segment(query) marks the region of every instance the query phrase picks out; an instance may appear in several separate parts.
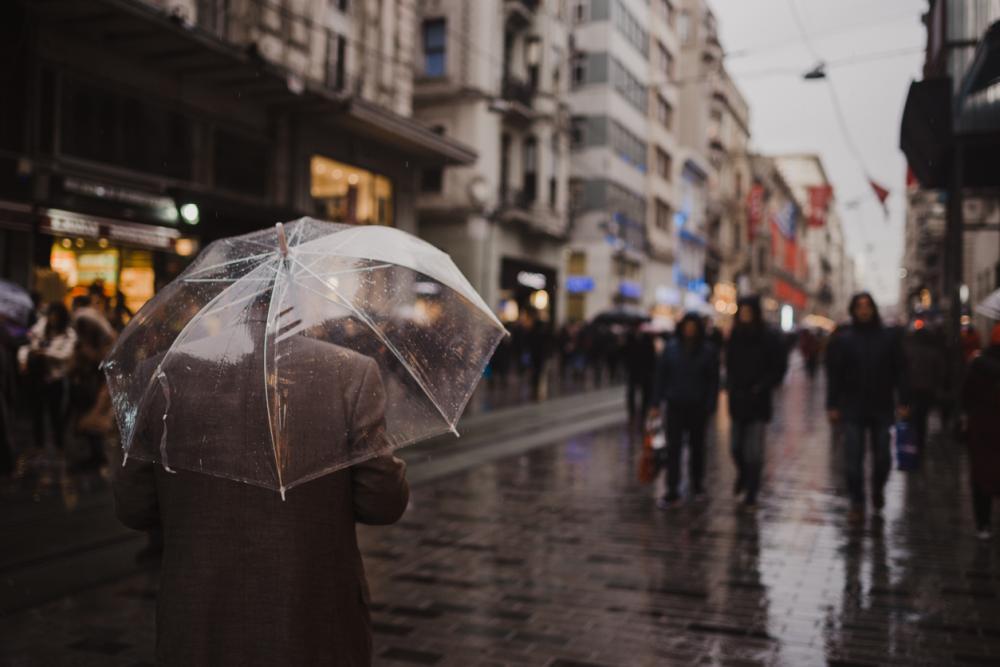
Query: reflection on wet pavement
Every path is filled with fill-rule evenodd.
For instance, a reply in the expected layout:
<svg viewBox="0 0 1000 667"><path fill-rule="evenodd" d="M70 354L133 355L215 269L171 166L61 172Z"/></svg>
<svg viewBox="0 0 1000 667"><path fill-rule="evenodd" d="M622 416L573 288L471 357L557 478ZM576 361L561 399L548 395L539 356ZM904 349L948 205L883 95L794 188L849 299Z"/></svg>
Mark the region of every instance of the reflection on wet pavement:
<svg viewBox="0 0 1000 667"><path fill-rule="evenodd" d="M362 544L372 591L376 665L685 665L935 665L1000 664L1000 562L996 546L975 540L962 453L958 447L934 437L923 471L891 476L883 518L869 516L862 526L849 527L840 490L839 451L823 418L822 386L793 369L778 402L778 415L770 430L764 491L757 513L742 512L730 494L733 482L723 405L709 457L709 499L662 513L653 506L654 489L635 482L636 443L619 427L584 435L416 487L408 515L394 528L362 529ZM138 576L6 619L0 630L0 664L136 665L152 659L154 580Z"/></svg>

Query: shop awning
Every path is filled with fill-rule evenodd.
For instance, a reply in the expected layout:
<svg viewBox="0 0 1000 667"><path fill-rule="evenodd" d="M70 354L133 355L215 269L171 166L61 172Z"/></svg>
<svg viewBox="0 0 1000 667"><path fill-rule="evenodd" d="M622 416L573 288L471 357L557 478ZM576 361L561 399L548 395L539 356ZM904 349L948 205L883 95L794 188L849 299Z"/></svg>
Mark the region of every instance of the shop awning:
<svg viewBox="0 0 1000 667"><path fill-rule="evenodd" d="M65 27L75 38L93 41L118 52L127 60L157 69L182 81L196 81L215 90L235 95L249 103L304 114L326 116L334 123L398 149L400 153L419 164L436 165L468 165L476 160L477 152L462 143L435 133L414 120L344 92L339 92L315 82L303 80L290 71L265 59L252 43L245 49L223 39L207 26L192 23L177 12L170 13L142 0L49 0L38 2L22 0L33 16L47 25Z"/></svg>
<svg viewBox="0 0 1000 667"><path fill-rule="evenodd" d="M900 147L906 156L910 166L922 186L928 188L946 187L951 164L952 126L951 103L951 78L943 78L911 82L904 108L901 127Z"/></svg>
<svg viewBox="0 0 1000 667"><path fill-rule="evenodd" d="M977 47L975 55L963 79L962 90L963 97L981 92L1000 82L1000 20L989 27Z"/></svg>

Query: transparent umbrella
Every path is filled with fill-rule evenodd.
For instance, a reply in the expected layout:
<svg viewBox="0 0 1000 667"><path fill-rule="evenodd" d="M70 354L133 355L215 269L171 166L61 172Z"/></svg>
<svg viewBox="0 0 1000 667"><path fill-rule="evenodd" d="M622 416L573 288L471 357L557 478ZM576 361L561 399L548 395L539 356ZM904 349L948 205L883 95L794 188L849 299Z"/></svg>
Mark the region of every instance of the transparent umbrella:
<svg viewBox="0 0 1000 667"><path fill-rule="evenodd" d="M975 307L976 312L991 319L1000 320L1000 290L996 290L989 295Z"/></svg>
<svg viewBox="0 0 1000 667"><path fill-rule="evenodd" d="M507 332L447 255L418 238L391 227L339 225L303 218L283 226L212 243L177 279L160 291L129 323L104 365L120 429L125 456L245 482L280 491L427 437L453 430L495 347Z"/></svg>

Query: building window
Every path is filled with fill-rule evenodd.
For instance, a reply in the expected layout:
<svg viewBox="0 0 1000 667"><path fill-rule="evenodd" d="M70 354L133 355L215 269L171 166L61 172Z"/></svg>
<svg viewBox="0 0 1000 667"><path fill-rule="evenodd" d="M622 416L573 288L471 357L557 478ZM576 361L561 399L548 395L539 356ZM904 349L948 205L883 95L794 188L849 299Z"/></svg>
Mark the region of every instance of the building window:
<svg viewBox="0 0 1000 667"><path fill-rule="evenodd" d="M315 204L317 216L336 222L355 224L393 225L393 189L391 181L385 177L355 166L340 162L315 154L311 159L311 183L310 192Z"/></svg>
<svg viewBox="0 0 1000 667"><path fill-rule="evenodd" d="M334 5L335 3L336 7L340 12L345 13L349 10L350 0L335 0Z"/></svg>
<svg viewBox="0 0 1000 667"><path fill-rule="evenodd" d="M658 43L658 66L663 79L668 82L674 81L675 75L675 70L674 59L672 55L663 44Z"/></svg>
<svg viewBox="0 0 1000 667"><path fill-rule="evenodd" d="M660 124L665 128L669 130L672 128L673 116L673 108L667 100L662 96L657 96L656 117Z"/></svg>
<svg viewBox="0 0 1000 667"><path fill-rule="evenodd" d="M525 61L527 68L529 85L532 91L538 90L540 79L540 73L542 50L542 43L540 38L533 36L528 39L525 44Z"/></svg>
<svg viewBox="0 0 1000 667"><path fill-rule="evenodd" d="M422 170L421 175L421 191L427 193L440 193L443 188L443 183L444 167L428 167ZM439 125L431 127L432 131L439 135L444 135L445 128Z"/></svg>
<svg viewBox="0 0 1000 667"><path fill-rule="evenodd" d="M218 187L258 197L265 197L268 193L269 170L271 151L269 144L265 141L228 130L217 129L214 138L214 183Z"/></svg>
<svg viewBox="0 0 1000 667"><path fill-rule="evenodd" d="M668 181L672 180L672 158L665 150L658 148L656 150L656 168L657 172L663 179Z"/></svg>
<svg viewBox="0 0 1000 667"><path fill-rule="evenodd" d="M347 41L344 36L332 33L327 33L327 53L326 82L328 86L336 90L341 90L345 88L346 47Z"/></svg>
<svg viewBox="0 0 1000 667"><path fill-rule="evenodd" d="M611 80L617 92L636 108L644 114L648 113L647 89L624 65L615 58L611 58L610 62Z"/></svg>
<svg viewBox="0 0 1000 667"><path fill-rule="evenodd" d="M587 13L590 0L577 0L574 6L573 15L573 19L575 23L583 23L587 21Z"/></svg>
<svg viewBox="0 0 1000 667"><path fill-rule="evenodd" d="M689 43L693 37L691 29L691 17L689 12L685 10L682 10L679 15L678 22L678 33L682 43Z"/></svg>
<svg viewBox="0 0 1000 667"><path fill-rule="evenodd" d="M582 85L586 83L587 75L587 60L585 54L578 54L573 57L572 62L572 83L574 87Z"/></svg>
<svg viewBox="0 0 1000 667"><path fill-rule="evenodd" d="M510 160L511 142L512 144L511 136L507 133L503 133L501 137L500 164L500 196L502 201L506 201L509 192Z"/></svg>
<svg viewBox="0 0 1000 667"><path fill-rule="evenodd" d="M538 164L538 150L537 139L531 135L524 141L523 150L523 172L522 195L525 204L535 203L537 196Z"/></svg>
<svg viewBox="0 0 1000 667"><path fill-rule="evenodd" d="M655 224L658 229L666 233L670 233L672 229L672 218L673 214L672 209L669 204L661 200L656 200L655 204L656 208L655 214L656 214Z"/></svg>
<svg viewBox="0 0 1000 667"><path fill-rule="evenodd" d="M549 205L553 210L557 208L558 200L558 179L561 171L560 148L560 139L558 133L553 133L551 139L550 145L551 151L551 172L549 180Z"/></svg>
<svg viewBox="0 0 1000 667"><path fill-rule="evenodd" d="M424 75L428 77L444 77L446 72L446 19L430 19L423 22L424 68Z"/></svg>

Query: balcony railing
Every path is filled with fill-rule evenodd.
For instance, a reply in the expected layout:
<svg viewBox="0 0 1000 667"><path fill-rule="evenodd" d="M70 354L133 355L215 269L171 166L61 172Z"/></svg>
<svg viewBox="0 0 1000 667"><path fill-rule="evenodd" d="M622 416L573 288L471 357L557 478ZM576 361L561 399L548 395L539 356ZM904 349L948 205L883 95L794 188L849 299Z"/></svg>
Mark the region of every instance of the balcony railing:
<svg viewBox="0 0 1000 667"><path fill-rule="evenodd" d="M504 77L502 88L501 95L505 100L518 103L525 107L530 109L536 92L534 87L527 81L509 75Z"/></svg>

